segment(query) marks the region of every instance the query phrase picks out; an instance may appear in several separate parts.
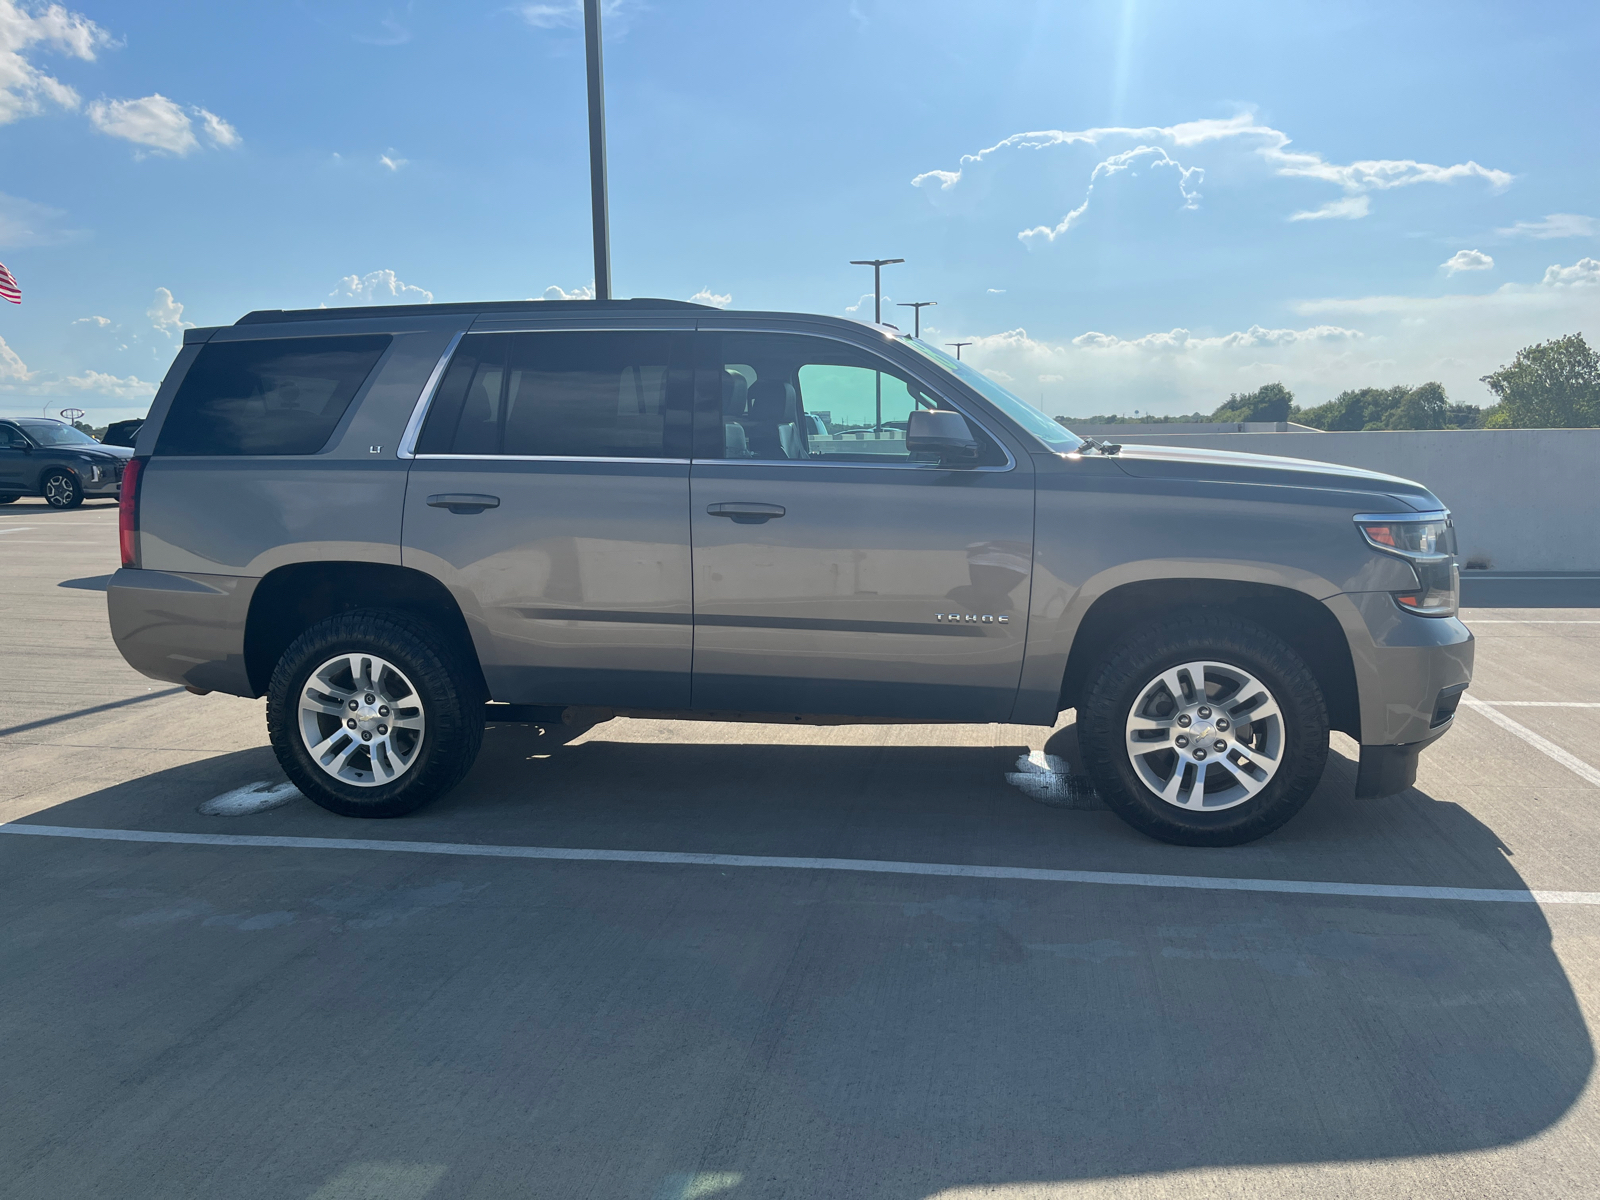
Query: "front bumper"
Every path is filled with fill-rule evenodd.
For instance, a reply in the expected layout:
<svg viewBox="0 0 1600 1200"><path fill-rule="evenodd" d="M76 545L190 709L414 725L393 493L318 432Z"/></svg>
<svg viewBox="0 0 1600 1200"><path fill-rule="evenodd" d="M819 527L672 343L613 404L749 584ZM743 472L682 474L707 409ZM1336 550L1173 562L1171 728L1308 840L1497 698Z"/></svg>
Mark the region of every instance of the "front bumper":
<svg viewBox="0 0 1600 1200"><path fill-rule="evenodd" d="M1472 678L1475 644L1470 630L1456 618L1423 617L1400 610L1388 592L1347 593L1329 601L1347 634L1358 689L1361 725L1361 754L1356 793L1364 797L1391 796L1414 783L1419 753L1453 726L1455 703Z"/></svg>

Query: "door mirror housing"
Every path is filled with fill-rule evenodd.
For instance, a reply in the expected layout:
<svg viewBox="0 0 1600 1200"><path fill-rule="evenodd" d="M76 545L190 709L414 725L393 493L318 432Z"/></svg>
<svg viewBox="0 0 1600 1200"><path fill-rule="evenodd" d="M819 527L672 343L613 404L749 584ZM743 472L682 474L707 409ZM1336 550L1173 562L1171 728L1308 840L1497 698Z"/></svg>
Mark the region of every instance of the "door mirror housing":
<svg viewBox="0 0 1600 1200"><path fill-rule="evenodd" d="M979 446L966 418L960 413L947 410L919 410L912 411L908 416L906 439L908 452L914 457L931 455L937 457L941 464L955 466L976 464L979 456Z"/></svg>

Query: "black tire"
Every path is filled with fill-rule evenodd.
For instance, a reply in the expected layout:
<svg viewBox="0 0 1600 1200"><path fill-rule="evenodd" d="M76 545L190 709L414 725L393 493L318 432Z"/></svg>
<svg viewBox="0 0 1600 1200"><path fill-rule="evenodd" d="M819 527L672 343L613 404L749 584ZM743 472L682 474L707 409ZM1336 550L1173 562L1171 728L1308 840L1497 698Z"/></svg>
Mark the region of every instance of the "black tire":
<svg viewBox="0 0 1600 1200"><path fill-rule="evenodd" d="M409 814L454 787L471 769L483 740L485 698L476 672L463 653L428 624L401 612L367 610L340 614L311 627L291 644L278 661L268 692L267 719L270 738L279 763L289 778L310 800L343 816L385 818ZM337 655L372 654L396 666L414 688L427 722L412 763L392 782L362 786L334 777L315 760L302 735L300 699L313 672Z"/></svg>
<svg viewBox="0 0 1600 1200"><path fill-rule="evenodd" d="M1196 614L1171 620L1132 635L1112 649L1093 674L1077 712L1077 724L1084 765L1109 807L1136 829L1156 839L1185 846L1229 846L1253 841L1283 826L1306 802L1322 777L1328 750L1328 717L1322 693L1310 669L1282 639L1249 620L1223 615ZM1227 665L1253 676L1275 699L1280 714L1278 768L1254 795L1214 812L1163 800L1141 776L1128 745L1128 722L1135 706L1150 697L1149 686L1164 672L1201 660ZM1225 784L1230 777L1222 763L1189 766L1191 781L1197 772L1201 792L1209 793L1209 780ZM1184 769L1176 750L1165 761ZM1234 732L1256 729L1246 718ZM1195 783L1189 783L1188 799L1193 800Z"/></svg>
<svg viewBox="0 0 1600 1200"><path fill-rule="evenodd" d="M65 469L57 468L49 471L42 477L40 490L50 507L63 510L74 509L83 503L84 496L81 484L75 474Z"/></svg>

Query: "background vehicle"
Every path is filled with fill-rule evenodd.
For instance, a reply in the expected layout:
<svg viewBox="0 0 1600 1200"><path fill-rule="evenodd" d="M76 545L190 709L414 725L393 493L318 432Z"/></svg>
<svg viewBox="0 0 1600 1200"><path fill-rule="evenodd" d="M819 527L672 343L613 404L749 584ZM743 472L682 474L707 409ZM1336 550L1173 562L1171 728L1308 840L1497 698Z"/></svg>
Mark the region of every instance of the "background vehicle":
<svg viewBox="0 0 1600 1200"><path fill-rule="evenodd" d="M25 495L43 496L53 508L76 508L87 497L118 497L125 465L133 453L129 448L106 446L65 422L40 418L0 419L0 503L10 503Z"/></svg>
<svg viewBox="0 0 1600 1200"><path fill-rule="evenodd" d="M138 431L144 423L144 419L140 418L109 423L101 440L104 445L132 448L136 441Z"/></svg>
<svg viewBox="0 0 1600 1200"><path fill-rule="evenodd" d="M1428 490L1408 480L1296 460L1085 443L962 362L887 328L824 317L726 312L670 301L458 305L252 313L230 328L190 330L141 432L123 509L123 566L107 588L113 633L128 662L156 678L268 700L268 726L283 769L317 803L351 816L408 813L463 778L481 743L485 703L755 719L1051 723L1074 707L1086 765L1110 806L1147 834L1185 844L1230 844L1262 836L1293 816L1321 777L1331 727L1362 743L1358 790L1383 796L1410 784L1420 749L1448 729L1472 668L1472 636L1455 617L1458 578L1450 517Z"/></svg>

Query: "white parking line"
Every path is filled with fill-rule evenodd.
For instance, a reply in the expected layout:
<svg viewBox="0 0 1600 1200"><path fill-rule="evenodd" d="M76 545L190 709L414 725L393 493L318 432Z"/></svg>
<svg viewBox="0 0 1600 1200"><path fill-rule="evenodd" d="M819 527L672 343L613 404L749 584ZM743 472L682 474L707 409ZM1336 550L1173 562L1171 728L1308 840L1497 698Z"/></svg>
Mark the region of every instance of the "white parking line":
<svg viewBox="0 0 1600 1200"><path fill-rule="evenodd" d="M1590 783L1600 787L1600 770L1566 751L1559 746L1496 710L1490 703L1464 696L1461 704L1483 715L1494 723L1523 740Z"/></svg>
<svg viewBox="0 0 1600 1200"><path fill-rule="evenodd" d="M35 527L12 527L8 528L0 529L0 534L5 534L32 530Z"/></svg>
<svg viewBox="0 0 1600 1200"><path fill-rule="evenodd" d="M1584 619L1567 620L1563 619L1472 619L1469 626L1491 624L1543 624L1566 625L1581 625L1600 624L1600 620Z"/></svg>
<svg viewBox="0 0 1600 1200"><path fill-rule="evenodd" d="M1600 906L1600 892L1462 888L1150 874L872 860L518 846L379 840L184 833L12 824L0 824L0 834L143 843L236 847L364 851L514 859L853 872L875 874L967 878L1140 887L1393 899Z"/></svg>
<svg viewBox="0 0 1600 1200"><path fill-rule="evenodd" d="M1542 707L1565 708L1600 708L1600 702L1565 702L1543 701L1510 701L1500 700L1484 701L1477 698L1477 703L1489 705L1496 708L1505 707Z"/></svg>

